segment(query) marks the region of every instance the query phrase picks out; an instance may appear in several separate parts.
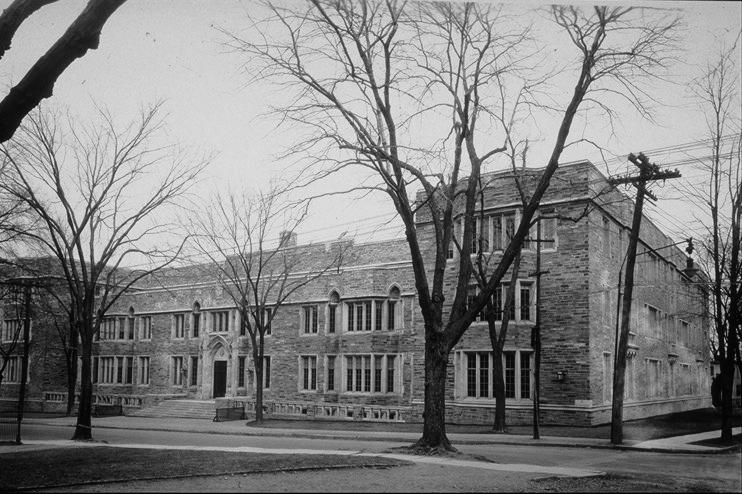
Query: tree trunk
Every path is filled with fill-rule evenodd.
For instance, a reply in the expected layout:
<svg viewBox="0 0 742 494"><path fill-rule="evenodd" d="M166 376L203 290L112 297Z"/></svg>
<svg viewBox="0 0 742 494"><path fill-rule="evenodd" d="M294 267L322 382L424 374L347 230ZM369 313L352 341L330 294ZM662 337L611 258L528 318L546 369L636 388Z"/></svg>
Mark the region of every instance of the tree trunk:
<svg viewBox="0 0 742 494"><path fill-rule="evenodd" d="M67 360L67 391L68 395L67 400L67 406L66 415L69 416L73 413L76 392L77 374L78 344L77 346L78 337L78 333L74 328L70 333L69 350L66 354Z"/></svg>
<svg viewBox="0 0 742 494"><path fill-rule="evenodd" d="M733 393L734 367L733 358L727 356L720 364L721 371L722 407L721 439L727 441L731 441L732 437L732 425L733 401Z"/></svg>
<svg viewBox="0 0 742 494"><path fill-rule="evenodd" d="M425 384L424 425L422 438L418 440L417 445L427 450L438 450L455 451L447 437L445 425L445 389L449 351L446 344L445 339L441 333L426 329L425 354Z"/></svg>
<svg viewBox="0 0 742 494"><path fill-rule="evenodd" d="M493 342L493 389L496 402L494 426L493 427L494 432L501 433L507 432L506 423L506 414L505 391L503 364L503 355L502 348L497 342Z"/></svg>
<svg viewBox="0 0 742 494"><path fill-rule="evenodd" d="M92 339L83 335L82 342L81 377L81 388L76 427L72 440L92 440L91 414L92 412L92 394L91 361Z"/></svg>
<svg viewBox="0 0 742 494"><path fill-rule="evenodd" d="M255 388L255 424L262 424L264 419L263 414L263 371L262 344L259 345L255 336L251 334L251 338L253 349L253 361L255 373L255 380L254 384Z"/></svg>

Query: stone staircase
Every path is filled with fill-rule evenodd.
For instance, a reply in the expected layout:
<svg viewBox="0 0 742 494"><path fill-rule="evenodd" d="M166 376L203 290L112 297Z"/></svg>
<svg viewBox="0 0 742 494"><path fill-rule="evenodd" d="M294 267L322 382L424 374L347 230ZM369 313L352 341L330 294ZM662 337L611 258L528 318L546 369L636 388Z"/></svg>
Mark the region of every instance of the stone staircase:
<svg viewBox="0 0 742 494"><path fill-rule="evenodd" d="M205 419L212 420L215 415L215 404L214 400L198 400L173 399L162 401L154 405L140 409L135 411L127 412L127 415L142 417L152 417L165 418L169 417L176 418L184 418Z"/></svg>

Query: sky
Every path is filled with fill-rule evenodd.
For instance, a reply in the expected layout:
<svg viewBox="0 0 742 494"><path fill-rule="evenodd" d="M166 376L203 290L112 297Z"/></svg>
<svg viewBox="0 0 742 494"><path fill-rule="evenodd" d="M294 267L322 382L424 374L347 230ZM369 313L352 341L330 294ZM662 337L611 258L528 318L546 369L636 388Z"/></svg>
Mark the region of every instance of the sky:
<svg viewBox="0 0 742 494"><path fill-rule="evenodd" d="M284 95L267 84L249 84L243 68L245 59L225 46L226 39L219 29L239 33L247 27L246 15L252 3L233 0L129 0L106 22L99 47L73 63L57 81L52 98L43 104L69 109L82 120L93 115L96 105L108 108L122 124L135 117L141 107L162 99L167 116L167 139L187 147L195 155L212 155L202 180L194 188L197 195L207 196L212 190L243 187L262 188L285 172L286 164L276 159L296 136L277 126L275 117L267 113L271 104L280 104ZM614 135L610 135L604 125L591 125L591 129L575 129L577 135L584 130L607 150L609 162L598 166L607 174L629 170L625 155L645 151L657 164L670 164L702 150L692 146L681 152L677 147L706 138L705 124L687 94L687 81L718 49L720 41L731 42L742 28L742 2L654 2L651 6L681 9L685 22L681 60L671 71L673 83L656 88L664 103L654 110L655 123L645 122L625 107ZM346 231L364 240L402 234L390 201L383 196L362 198L335 196L315 202L309 218L298 231L300 242L331 240ZM10 50L0 62L0 89L4 94L49 47L83 8L83 0L66 0L42 8L21 26ZM687 236L690 212L670 189L660 189L660 203L647 212L667 232L679 239ZM535 164L546 156L554 137L547 120L542 137L532 144ZM601 156L592 148L575 146L564 153L563 162L585 158L600 164ZM564 49L567 40L556 35L548 41ZM6 7L10 0L0 0L0 10ZM568 85L561 90L566 94L571 90Z"/></svg>

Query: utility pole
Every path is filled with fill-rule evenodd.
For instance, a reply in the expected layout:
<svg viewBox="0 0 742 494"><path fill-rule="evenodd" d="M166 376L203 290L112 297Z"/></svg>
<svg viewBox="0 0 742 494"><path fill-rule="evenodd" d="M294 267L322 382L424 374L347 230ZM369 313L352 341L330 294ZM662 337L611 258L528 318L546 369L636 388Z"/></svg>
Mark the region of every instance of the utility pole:
<svg viewBox="0 0 742 494"><path fill-rule="evenodd" d="M628 344L629 329L633 288L635 262L645 196L654 200L658 199L646 187L647 182L666 179L677 178L681 176L678 171L660 170L658 166L650 163L647 157L642 152L636 157L633 153L628 156L629 161L639 168L639 175L609 180L612 185L623 184L633 184L637 189L637 196L634 209L628 249L626 255L626 267L624 283L625 289L621 306L621 327L614 364L612 403L611 442L615 444L621 444L623 439L623 405L625 381L626 355Z"/></svg>
<svg viewBox="0 0 742 494"><path fill-rule="evenodd" d="M541 353L540 316L541 284L540 282L542 274L548 274L548 271L541 271L541 243L553 243L554 239L541 239L541 217L539 216L537 220L536 257L536 269L535 273L529 273L529 276L536 276L536 319L534 327L532 328L531 341L534 352L534 373L533 406L533 439L540 439L540 365Z"/></svg>

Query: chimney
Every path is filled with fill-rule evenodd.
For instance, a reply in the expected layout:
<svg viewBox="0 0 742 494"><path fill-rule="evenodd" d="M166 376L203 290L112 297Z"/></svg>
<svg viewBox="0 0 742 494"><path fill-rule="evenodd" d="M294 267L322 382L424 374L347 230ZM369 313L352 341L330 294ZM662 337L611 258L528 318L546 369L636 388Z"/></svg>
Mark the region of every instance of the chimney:
<svg viewBox="0 0 742 494"><path fill-rule="evenodd" d="M286 248L295 247L297 244L297 234L292 231L281 231L279 237L279 244L280 248Z"/></svg>

